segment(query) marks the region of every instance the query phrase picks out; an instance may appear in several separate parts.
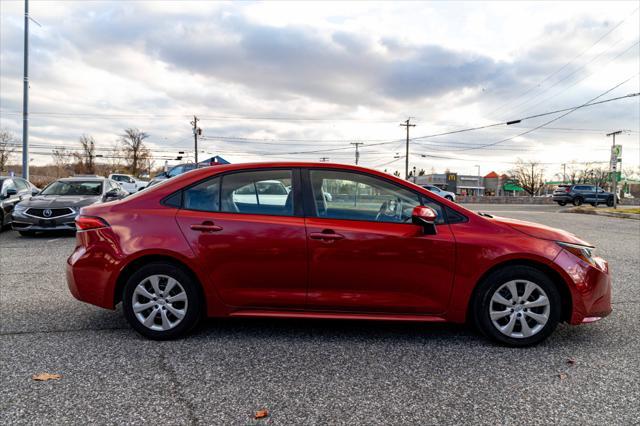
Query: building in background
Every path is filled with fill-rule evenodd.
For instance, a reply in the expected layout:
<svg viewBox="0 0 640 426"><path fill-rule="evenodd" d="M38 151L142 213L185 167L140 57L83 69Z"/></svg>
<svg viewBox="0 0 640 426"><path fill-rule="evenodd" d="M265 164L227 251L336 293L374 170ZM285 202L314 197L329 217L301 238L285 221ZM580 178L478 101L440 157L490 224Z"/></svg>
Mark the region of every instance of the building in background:
<svg viewBox="0 0 640 426"><path fill-rule="evenodd" d="M485 189L483 182L483 178L475 175L459 175L458 173L451 173L433 174L427 174L410 179L419 185L431 184L444 190L452 192L458 195L470 195L479 196L484 195Z"/></svg>

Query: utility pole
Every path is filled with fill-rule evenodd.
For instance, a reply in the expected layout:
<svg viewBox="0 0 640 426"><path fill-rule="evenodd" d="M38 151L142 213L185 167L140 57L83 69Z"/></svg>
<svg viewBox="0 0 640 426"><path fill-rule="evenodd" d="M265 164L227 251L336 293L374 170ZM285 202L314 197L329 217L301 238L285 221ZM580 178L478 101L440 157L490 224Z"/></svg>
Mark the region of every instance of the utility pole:
<svg viewBox="0 0 640 426"><path fill-rule="evenodd" d="M405 179L407 179L408 181L409 175L409 127L413 127L417 126L414 124L410 124L410 118L409 118L404 122L399 125L405 127L406 127L406 147L405 168Z"/></svg>
<svg viewBox="0 0 640 426"><path fill-rule="evenodd" d="M615 139L616 135L623 133L621 130L606 134L607 137L612 136L612 145L610 166L611 174L612 187L613 197L613 206L615 210L617 207L617 163L618 161L617 154L614 153L615 145Z"/></svg>
<svg viewBox="0 0 640 426"><path fill-rule="evenodd" d="M563 182L562 182L563 184L566 183L566 163L564 163L562 164L563 168Z"/></svg>
<svg viewBox="0 0 640 426"><path fill-rule="evenodd" d="M202 132L201 127L200 129L197 125L197 124L199 120L194 114L194 118L191 122L191 123L193 127L194 141L194 146L195 153L194 155L196 169L198 166L198 137Z"/></svg>
<svg viewBox="0 0 640 426"><path fill-rule="evenodd" d="M24 7L25 5L24 26L24 65L23 72L24 70L23 87L23 121L22 172L22 177L27 180L29 179L29 161L28 138L28 93L29 89L28 68L29 60L28 62L29 35L29 15L28 0L25 0Z"/></svg>
<svg viewBox="0 0 640 426"><path fill-rule="evenodd" d="M477 166L477 173L478 191L478 196L482 195L481 194L481 190L480 189L481 185L480 172L480 165L475 165L476 168Z"/></svg>
<svg viewBox="0 0 640 426"><path fill-rule="evenodd" d="M350 144L355 146L355 164L358 165L360 156L359 147L359 146L365 144L361 142L354 142Z"/></svg>
<svg viewBox="0 0 640 426"><path fill-rule="evenodd" d="M327 162L329 161L329 157L321 157L320 160L320 162Z"/></svg>

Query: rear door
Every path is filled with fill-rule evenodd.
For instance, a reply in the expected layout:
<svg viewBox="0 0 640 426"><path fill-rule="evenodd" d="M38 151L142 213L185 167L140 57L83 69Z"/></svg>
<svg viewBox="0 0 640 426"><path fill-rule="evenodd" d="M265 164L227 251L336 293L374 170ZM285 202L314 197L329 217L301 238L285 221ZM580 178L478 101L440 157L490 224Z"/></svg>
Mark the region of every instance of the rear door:
<svg viewBox="0 0 640 426"><path fill-rule="evenodd" d="M307 220L310 279L308 301L309 309L341 311L395 313L442 313L447 309L455 268L455 241L449 226L444 223L443 207L437 202L374 175L339 170L319 169L309 171L304 193L312 195L308 208L312 212ZM440 214L436 235L425 235L422 227L411 223L411 214L414 207L426 203ZM322 196L328 192L332 197Z"/></svg>
<svg viewBox="0 0 640 426"><path fill-rule="evenodd" d="M264 169L260 170L234 172L210 178L182 191L182 206L176 217L182 231L199 260L206 269L212 284L225 304L239 308L304 308L307 288L306 232L298 188L299 174L297 169ZM293 190L277 199L261 196L260 189L265 182L272 184L276 182L284 187L291 186Z"/></svg>

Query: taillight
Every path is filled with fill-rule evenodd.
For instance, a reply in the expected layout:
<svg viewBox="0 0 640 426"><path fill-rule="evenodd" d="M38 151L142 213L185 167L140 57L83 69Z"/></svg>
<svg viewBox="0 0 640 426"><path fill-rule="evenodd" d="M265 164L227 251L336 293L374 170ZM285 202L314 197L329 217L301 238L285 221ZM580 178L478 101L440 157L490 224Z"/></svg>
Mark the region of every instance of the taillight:
<svg viewBox="0 0 640 426"><path fill-rule="evenodd" d="M76 218L75 222L78 230L89 230L102 228L109 227L109 224L103 219L99 217L91 216L87 216L81 215Z"/></svg>
<svg viewBox="0 0 640 426"><path fill-rule="evenodd" d="M569 193L571 189L569 188L571 187L567 187L566 189L565 187L565 192L568 193Z"/></svg>

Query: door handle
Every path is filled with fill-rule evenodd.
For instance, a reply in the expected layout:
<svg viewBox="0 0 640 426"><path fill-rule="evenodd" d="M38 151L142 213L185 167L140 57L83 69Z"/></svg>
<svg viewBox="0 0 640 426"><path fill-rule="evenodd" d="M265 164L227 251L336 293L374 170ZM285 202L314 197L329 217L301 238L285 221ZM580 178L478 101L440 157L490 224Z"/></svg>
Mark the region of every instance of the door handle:
<svg viewBox="0 0 640 426"><path fill-rule="evenodd" d="M201 224L194 224L190 225L190 228L195 231L206 232L217 232L222 230L224 229L220 226L216 225L212 222L208 221L206 221Z"/></svg>
<svg viewBox="0 0 640 426"><path fill-rule="evenodd" d="M325 241L323 242L328 242L345 239L344 235L336 233L333 231L326 230L322 232L314 232L309 234L310 239Z"/></svg>

